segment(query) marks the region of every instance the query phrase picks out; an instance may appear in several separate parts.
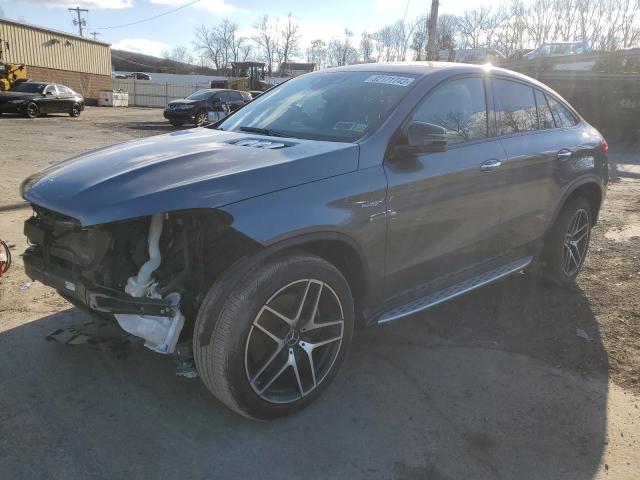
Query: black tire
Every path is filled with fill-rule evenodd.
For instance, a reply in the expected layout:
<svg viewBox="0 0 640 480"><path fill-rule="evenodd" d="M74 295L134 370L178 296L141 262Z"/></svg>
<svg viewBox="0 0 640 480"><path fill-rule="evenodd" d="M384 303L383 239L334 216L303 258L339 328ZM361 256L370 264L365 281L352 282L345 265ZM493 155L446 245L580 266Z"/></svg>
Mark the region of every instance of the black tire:
<svg viewBox="0 0 640 480"><path fill-rule="evenodd" d="M570 287L574 286L576 278L583 266L588 251L591 229L593 224L591 208L589 203L584 197L578 196L569 200L560 213L554 225L545 240L540 257L533 270L534 274L549 282L559 286ZM569 235L574 226L578 216L584 221L586 226L584 232L584 238L574 246Z"/></svg>
<svg viewBox="0 0 640 480"><path fill-rule="evenodd" d="M182 122L181 122L174 120L170 120L170 124L175 127L179 127L182 126Z"/></svg>
<svg viewBox="0 0 640 480"><path fill-rule="evenodd" d="M301 409L317 398L333 379L347 355L353 333L354 317L353 300L348 283L338 269L328 262L318 257L302 253L294 253L257 262L253 267L234 266L211 287L198 313L194 334L194 357L200 377L208 389L229 408L246 417L258 420L268 420L288 415ZM317 356L308 353L313 362L303 366L305 356L295 368L287 367L286 362L302 348L308 335L336 327L327 323L320 327L301 328L297 344L274 347L273 352L262 356L272 358L261 364L270 365L273 359L273 369L264 371L270 377L278 377L279 381L263 382L276 386L281 379L296 378L300 398L288 400L284 403L276 403L260 394L256 389L257 374L252 382L249 377L250 343L258 331L254 326L266 310L266 304L287 288L296 288L299 282L308 282L312 286L310 279L316 279L320 285L317 297L319 302L338 300L343 317L340 327L341 340L322 347L331 348L331 363L316 380L320 369L314 369L312 387L306 393L297 371L310 373L309 365L315 365ZM293 341L289 336L295 327L284 326L284 330L291 329L287 335L277 335L284 340ZM318 350L320 359L318 365L329 359L325 350ZM302 298L306 298L312 287L307 288ZM321 317L322 305L317 310L317 318ZM280 377L272 371L285 372Z"/></svg>
<svg viewBox="0 0 640 480"><path fill-rule="evenodd" d="M196 113L194 124L198 127L204 125L209 122L208 121L208 116L206 111L201 111Z"/></svg>
<svg viewBox="0 0 640 480"><path fill-rule="evenodd" d="M74 104L72 107L72 108L69 113L70 116L73 117L79 117L81 113L81 109L79 105L78 104Z"/></svg>
<svg viewBox="0 0 640 480"><path fill-rule="evenodd" d="M25 115L29 118L34 118L39 117L40 113L38 105L34 102L29 102L25 108Z"/></svg>

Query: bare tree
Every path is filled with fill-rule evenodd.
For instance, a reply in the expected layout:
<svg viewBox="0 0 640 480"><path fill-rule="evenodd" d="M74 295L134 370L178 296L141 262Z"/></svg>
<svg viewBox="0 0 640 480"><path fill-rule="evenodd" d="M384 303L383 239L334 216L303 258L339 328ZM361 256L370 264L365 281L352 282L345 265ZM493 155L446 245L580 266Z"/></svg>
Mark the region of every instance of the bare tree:
<svg viewBox="0 0 640 480"><path fill-rule="evenodd" d="M248 60L255 48L253 44L247 39L241 39L243 40L240 44L238 50L238 62L244 62L248 61Z"/></svg>
<svg viewBox="0 0 640 480"><path fill-rule="evenodd" d="M427 34L429 20L428 17L423 16L418 19L413 34L410 48L414 53L414 58L417 62L426 58L427 40L428 32Z"/></svg>
<svg viewBox="0 0 640 480"><path fill-rule="evenodd" d="M238 25L232 22L227 19L223 19L220 23L211 27L201 26L196 28L194 45L197 51L215 65L216 69L222 69L229 68L231 62L235 62L241 60L243 56L246 58L250 51L249 40L245 38L238 36Z"/></svg>
<svg viewBox="0 0 640 480"><path fill-rule="evenodd" d="M374 42L373 35L365 31L361 34L360 47L360 54L363 61L369 63L373 61L374 46Z"/></svg>
<svg viewBox="0 0 640 480"><path fill-rule="evenodd" d="M277 22L270 22L268 15L265 14L256 21L254 25L256 32L253 38L254 42L262 49L262 57L267 67L268 74L272 76L274 64L277 59L278 45L278 33Z"/></svg>
<svg viewBox="0 0 640 480"><path fill-rule="evenodd" d="M327 55L328 63L333 66L342 66L352 64L358 62L358 51L351 44L351 39L353 36L353 32L345 28L343 40L334 39L328 44L327 51Z"/></svg>
<svg viewBox="0 0 640 480"><path fill-rule="evenodd" d="M378 61L383 61L387 62L391 60L394 38L393 27L390 25L386 25L377 31L373 34L374 38L377 43L377 49L378 55L377 57Z"/></svg>
<svg viewBox="0 0 640 480"><path fill-rule="evenodd" d="M438 50L448 50L448 59L453 60L453 53L456 46L456 37L458 33L457 26L457 17L449 14L443 14L438 17L437 37L438 43Z"/></svg>
<svg viewBox="0 0 640 480"><path fill-rule="evenodd" d="M491 15L491 8L483 6L478 8L464 11L462 15L458 19L457 26L458 26L461 43L462 48L478 48L483 46L486 35L486 30L488 26ZM540 0L544 2L549 0Z"/></svg>
<svg viewBox="0 0 640 480"><path fill-rule="evenodd" d="M307 61L315 64L315 68L319 70L320 69L325 68L327 59L327 44L321 39L314 39L310 44L306 51Z"/></svg>
<svg viewBox="0 0 640 480"><path fill-rule="evenodd" d="M216 32L215 28L209 28L203 25L195 29L195 34L194 47L200 52L203 57L207 59L218 69L222 69L222 53L224 46Z"/></svg>
<svg viewBox="0 0 640 480"><path fill-rule="evenodd" d="M299 55L299 42L301 34L299 32L300 25L296 23L291 13L289 13L281 30L280 35L280 41L277 45L279 63L285 62L289 62L293 56Z"/></svg>
<svg viewBox="0 0 640 480"><path fill-rule="evenodd" d="M504 5L504 15L495 33L495 37L493 43L496 49L502 53L508 58L512 57L523 51L525 43L527 25L526 24L526 8L522 0L511 0L508 4Z"/></svg>

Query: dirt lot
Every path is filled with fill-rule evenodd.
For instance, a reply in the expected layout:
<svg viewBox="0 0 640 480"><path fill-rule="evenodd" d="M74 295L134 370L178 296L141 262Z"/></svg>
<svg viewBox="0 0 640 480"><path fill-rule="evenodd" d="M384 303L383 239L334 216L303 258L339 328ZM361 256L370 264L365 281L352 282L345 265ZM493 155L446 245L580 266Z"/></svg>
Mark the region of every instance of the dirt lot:
<svg viewBox="0 0 640 480"><path fill-rule="evenodd" d="M415 317L359 332L343 372L321 400L297 416L273 423L258 424L236 417L210 397L199 381L175 378L173 359L152 353L110 325L101 324L78 311L40 284L29 284L18 255L26 247L21 227L30 210L17 195L20 181L35 170L88 149L171 130L158 109L87 109L78 120L59 115L31 120L6 116L0 118L0 175L0 238L15 243L13 268L0 284L0 478L172 477L205 478L464 478L640 478L640 149L611 145L612 180L599 225L595 228L588 261L574 292L545 286L518 275ZM68 332L84 334L78 345L58 341Z"/></svg>

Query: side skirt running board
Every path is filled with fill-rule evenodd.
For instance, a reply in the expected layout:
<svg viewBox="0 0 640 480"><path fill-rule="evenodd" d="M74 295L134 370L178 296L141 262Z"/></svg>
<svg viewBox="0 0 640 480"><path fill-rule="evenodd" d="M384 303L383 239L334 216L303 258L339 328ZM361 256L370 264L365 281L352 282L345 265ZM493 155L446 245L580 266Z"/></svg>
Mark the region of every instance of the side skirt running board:
<svg viewBox="0 0 640 480"><path fill-rule="evenodd" d="M382 314L378 319L376 323L381 324L409 315L416 313L434 306L490 283L516 272L528 266L532 261L533 257L527 257L509 263L441 290L415 300L409 303L402 305Z"/></svg>

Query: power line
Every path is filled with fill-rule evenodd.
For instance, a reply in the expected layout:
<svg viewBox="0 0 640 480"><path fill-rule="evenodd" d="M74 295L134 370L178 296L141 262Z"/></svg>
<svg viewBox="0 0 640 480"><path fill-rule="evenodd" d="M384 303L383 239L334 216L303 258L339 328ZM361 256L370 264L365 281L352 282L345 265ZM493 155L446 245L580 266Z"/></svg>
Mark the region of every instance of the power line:
<svg viewBox="0 0 640 480"><path fill-rule="evenodd" d="M117 25L104 27L96 27L95 30L121 28L138 24L151 20L158 18L185 8L197 3L202 0L195 0L191 2L178 7L173 9L139 21L133 22L126 24Z"/></svg>
<svg viewBox="0 0 640 480"><path fill-rule="evenodd" d="M79 35L83 37L83 27L86 27L86 20L81 17L81 12L87 12L88 14L89 9L81 9L79 6L75 8L68 8L69 11L74 12L77 14L77 19L73 19L74 26L78 26L79 30Z"/></svg>

